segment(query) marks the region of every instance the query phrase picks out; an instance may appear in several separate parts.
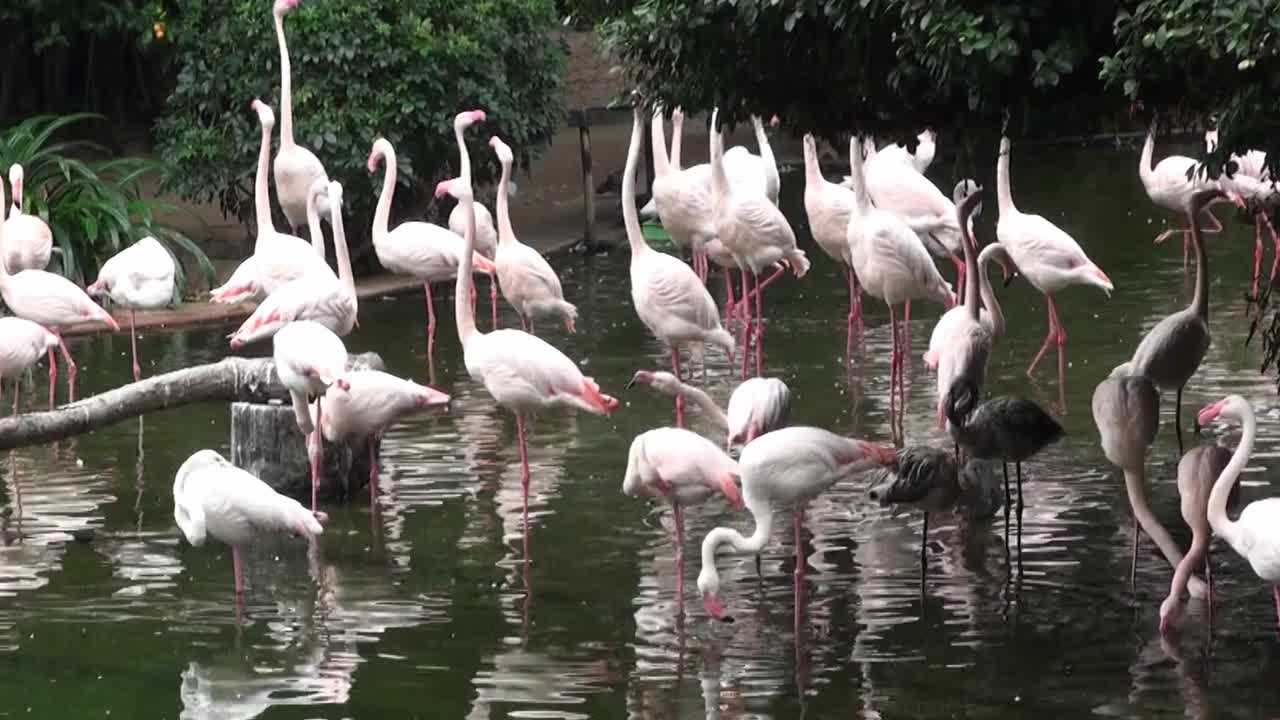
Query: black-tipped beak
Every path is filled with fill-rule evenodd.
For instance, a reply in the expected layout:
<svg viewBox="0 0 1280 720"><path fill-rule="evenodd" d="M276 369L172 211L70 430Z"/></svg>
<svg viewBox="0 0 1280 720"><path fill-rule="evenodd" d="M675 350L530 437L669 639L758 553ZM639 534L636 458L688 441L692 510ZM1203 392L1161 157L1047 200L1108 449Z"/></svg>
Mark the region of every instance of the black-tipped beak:
<svg viewBox="0 0 1280 720"><path fill-rule="evenodd" d="M633 378L627 383L626 388L627 389L631 389L636 383L635 379Z"/></svg>

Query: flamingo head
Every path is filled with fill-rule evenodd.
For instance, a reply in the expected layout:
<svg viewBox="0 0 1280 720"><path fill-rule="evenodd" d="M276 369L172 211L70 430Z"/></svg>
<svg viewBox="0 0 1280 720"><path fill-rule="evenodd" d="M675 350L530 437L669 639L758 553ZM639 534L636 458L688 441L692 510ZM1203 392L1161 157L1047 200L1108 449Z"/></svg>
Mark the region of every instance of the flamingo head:
<svg viewBox="0 0 1280 720"><path fill-rule="evenodd" d="M415 402L418 407L446 406L451 402L451 396L430 386L421 386L419 394L415 398Z"/></svg>
<svg viewBox="0 0 1280 720"><path fill-rule="evenodd" d="M1196 424L1197 429L1206 425L1222 417L1224 419L1234 419L1240 417L1235 406L1237 402L1244 403L1244 399L1237 395L1231 395L1204 407L1197 415Z"/></svg>
<svg viewBox="0 0 1280 720"><path fill-rule="evenodd" d="M21 164L15 163L9 168L9 178L12 188L12 202L14 207L20 208L22 205L24 174L24 170Z"/></svg>
<svg viewBox="0 0 1280 720"><path fill-rule="evenodd" d="M510 166L513 162L513 154L511 148L497 136L493 136L489 142L490 147L493 149L499 160L499 162L505 166Z"/></svg>
<svg viewBox="0 0 1280 720"><path fill-rule="evenodd" d="M294 9L298 5L298 0L276 0L273 7L273 13L276 15L281 16Z"/></svg>
<svg viewBox="0 0 1280 720"><path fill-rule="evenodd" d="M738 484L736 475L731 474L725 474L719 479L718 488L725 496L731 507L737 510L743 509L744 505L741 489Z"/></svg>
<svg viewBox="0 0 1280 720"><path fill-rule="evenodd" d="M871 463L883 467L889 467L896 466L898 459L898 452L896 448L888 446L871 443L864 444L864 452L866 460Z"/></svg>
<svg viewBox="0 0 1280 720"><path fill-rule="evenodd" d="M697 585L703 597L704 606L709 616L716 620L727 622L733 622L733 618L726 613L726 608L718 596L719 586L719 574L712 564L708 563L703 565L697 579Z"/></svg>
<svg viewBox="0 0 1280 720"><path fill-rule="evenodd" d="M1003 157L1007 157L1011 151L1011 143L1008 136L1002 137L1000 142L998 156Z"/></svg>
<svg viewBox="0 0 1280 720"><path fill-rule="evenodd" d="M683 122L684 118L684 114L681 107L677 106L672 111L672 123Z"/></svg>
<svg viewBox="0 0 1280 720"><path fill-rule="evenodd" d="M1159 613L1159 630L1162 636L1166 637L1170 637L1174 635L1176 631L1174 624L1174 620L1180 612L1182 604L1180 594L1171 594L1162 602Z"/></svg>
<svg viewBox="0 0 1280 720"><path fill-rule="evenodd" d="M393 149L391 143L385 138L379 137L373 144L367 163L367 169L370 174L375 173L378 167L379 161L393 154Z"/></svg>
<svg viewBox="0 0 1280 720"><path fill-rule="evenodd" d="M275 126L275 117L272 108L259 99L255 98L251 103L251 109L257 113L261 126L268 129Z"/></svg>
<svg viewBox="0 0 1280 720"><path fill-rule="evenodd" d="M673 395L677 394L679 390L679 382L673 374L664 371L638 370L626 387L629 389L637 384L648 385L666 394Z"/></svg>
<svg viewBox="0 0 1280 720"><path fill-rule="evenodd" d="M435 192L435 198L441 198L448 195L460 200L472 197L472 190L469 183L463 182L461 178L453 178L438 182Z"/></svg>
<svg viewBox="0 0 1280 720"><path fill-rule="evenodd" d="M474 124L486 121L486 113L482 110L472 110L470 111L464 111L455 116L454 126L456 131L462 131Z"/></svg>
<svg viewBox="0 0 1280 720"><path fill-rule="evenodd" d="M775 128L779 127L781 121L778 115L773 114L769 121L769 125L771 128Z"/></svg>

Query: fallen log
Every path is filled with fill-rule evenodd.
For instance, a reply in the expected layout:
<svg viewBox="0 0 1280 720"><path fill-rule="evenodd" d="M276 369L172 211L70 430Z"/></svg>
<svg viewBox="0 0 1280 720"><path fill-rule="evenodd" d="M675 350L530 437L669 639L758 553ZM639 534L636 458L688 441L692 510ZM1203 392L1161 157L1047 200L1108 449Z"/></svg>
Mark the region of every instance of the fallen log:
<svg viewBox="0 0 1280 720"><path fill-rule="evenodd" d="M128 419L197 402L243 402L264 404L273 399L288 401L288 393L277 376L272 359L230 357L218 362L175 371L152 377L59 407L51 411L27 413L0 419L0 450L47 443L91 432ZM385 369L381 357L373 352L350 356L350 364L353 369Z"/></svg>

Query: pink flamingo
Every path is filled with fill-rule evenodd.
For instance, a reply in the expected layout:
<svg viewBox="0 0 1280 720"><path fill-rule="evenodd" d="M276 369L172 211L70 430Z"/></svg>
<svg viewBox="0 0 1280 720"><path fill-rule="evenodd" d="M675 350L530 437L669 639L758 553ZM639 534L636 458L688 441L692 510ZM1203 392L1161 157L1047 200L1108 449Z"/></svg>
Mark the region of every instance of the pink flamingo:
<svg viewBox="0 0 1280 720"><path fill-rule="evenodd" d="M201 547L209 535L232 547L236 599L241 602L244 592L241 552L260 532L279 532L312 539L322 534L327 515L321 512L309 512L297 501L278 493L257 477L234 466L214 450L205 449L192 454L178 469L173 488L175 520L183 535L192 546Z"/></svg>
<svg viewBox="0 0 1280 720"><path fill-rule="evenodd" d="M474 220L472 190L469 180L469 166L463 164L468 176L439 182L436 191L437 198L448 193L463 203L469 218L460 265L456 274L455 297L457 329L464 353L464 362L471 377L484 385L496 402L516 414L521 467L524 527L527 533L529 472L524 415L556 408L574 408L600 415L608 415L619 405L617 400L601 393L596 381L583 375L573 361L547 342L525 332L512 329L501 329L486 334L477 330L473 308L468 300L474 287L471 276L474 251ZM459 138L465 129L484 116L482 112L461 112L454 121Z"/></svg>
<svg viewBox="0 0 1280 720"><path fill-rule="evenodd" d="M477 252L489 260L495 260L498 242L498 232L492 215L482 203L476 201L477 229ZM448 229L460 238L464 235L466 221L461 207L455 204L449 215L448 222ZM498 329L498 311L497 296L499 279L496 275L490 275L490 302L492 329Z"/></svg>
<svg viewBox="0 0 1280 720"><path fill-rule="evenodd" d="M0 261L4 262L9 272L14 273L27 269L45 269L51 257L53 246L53 237L50 228L39 216L23 213L24 181L24 168L16 163L10 166L9 173L13 196L8 218L3 221L7 240Z"/></svg>
<svg viewBox="0 0 1280 720"><path fill-rule="evenodd" d="M1153 166L1155 126L1154 122L1147 134L1140 157L1139 174L1145 190L1151 200L1161 207L1185 214L1191 197L1197 192L1219 187L1217 183L1209 178L1203 166L1195 159L1179 155L1169 155ZM1181 231L1183 237L1184 274L1188 272L1191 247L1190 230L1170 228L1156 236L1155 244L1161 244L1169 237ZM1213 225L1200 230L1205 233L1218 233L1222 231L1222 224L1211 211L1212 203L1201 209Z"/></svg>
<svg viewBox="0 0 1280 720"><path fill-rule="evenodd" d="M1237 165L1233 176L1221 175L1218 179L1218 184L1237 204L1249 210L1254 217L1255 231L1255 250L1252 289L1252 296L1257 298L1259 294L1259 282L1263 252L1262 229L1266 225L1272 238L1275 251L1269 279L1274 280L1280 265L1280 238L1271 221L1267 208L1277 198L1278 190L1266 167L1266 153L1258 150L1249 150L1243 156L1232 154L1229 160ZM1205 132L1206 150L1211 153L1217 149L1219 132L1215 129Z"/></svg>
<svg viewBox="0 0 1280 720"><path fill-rule="evenodd" d="M120 329L114 318L95 302L82 290L66 278L43 270L28 269L12 274L0 262L0 296L13 314L42 326L54 335L68 368L68 402L74 402L77 367L60 333L61 328L81 322L99 322L116 332ZM53 350L51 346L47 350L49 362L49 407L54 408L57 367ZM5 246L6 224L0 222L0 249ZM0 182L0 208L4 207L4 190Z"/></svg>
<svg viewBox="0 0 1280 720"><path fill-rule="evenodd" d="M311 507L314 512L318 504L320 464L322 457L322 438L317 423L313 422L308 403L310 397L323 397L332 385L346 391L350 385L345 378L348 355L343 342L329 329L313 321L304 320L289 323L273 335L273 357L277 374L290 393L292 404L300 430L307 436L311 457L312 495ZM316 421L323 420L322 404L317 402Z"/></svg>
<svg viewBox="0 0 1280 720"><path fill-rule="evenodd" d="M283 23L284 15L297 6L298 0L276 0L272 10L280 57L281 87L280 105L281 109L280 148L274 160L273 170L278 200L289 224L295 233L303 223L310 189L315 182L320 181L327 185L329 179L321 161L308 149L296 143L293 131L291 76L291 66ZM320 211L322 215L328 217L327 198L321 197Z"/></svg>
<svg viewBox="0 0 1280 720"><path fill-rule="evenodd" d="M136 341L136 309L157 309L172 304L176 269L172 255L153 237L148 236L112 257L100 268L97 280L85 290L90 295L106 295L117 305L129 309L133 377L136 383L141 377Z"/></svg>
<svg viewBox="0 0 1280 720"><path fill-rule="evenodd" d="M22 375L40 359L46 352L50 353L60 345L58 337L41 326L31 321L16 317L0 317L0 396L3 392L3 382L7 379L13 379L14 393L12 412L16 415L19 408L20 386Z"/></svg>
<svg viewBox="0 0 1280 720"><path fill-rule="evenodd" d="M789 387L780 379L755 377L746 379L730 394L727 410L723 409L705 391L680 381L673 374L662 371L637 370L628 385L628 389L637 384L646 385L666 395L686 398L695 404L720 429L726 432L726 452L736 444L746 445L759 436L787 425L790 417L791 395Z"/></svg>
<svg viewBox="0 0 1280 720"><path fill-rule="evenodd" d="M806 134L803 139L805 170L804 203L811 233L820 248L844 270L849 290L849 312L847 320L847 336L846 353L851 356L856 327L858 336L862 334L861 286L852 265L848 237L848 226L856 200L852 190L828 181L823 177L819 163L816 140L812 134Z"/></svg>

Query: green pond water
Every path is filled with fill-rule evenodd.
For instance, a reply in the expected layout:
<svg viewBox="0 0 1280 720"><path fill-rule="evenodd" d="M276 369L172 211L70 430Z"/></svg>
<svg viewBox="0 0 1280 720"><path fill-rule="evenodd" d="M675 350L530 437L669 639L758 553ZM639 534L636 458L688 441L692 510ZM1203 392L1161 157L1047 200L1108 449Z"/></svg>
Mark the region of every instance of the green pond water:
<svg viewBox="0 0 1280 720"><path fill-rule="evenodd" d="M408 419L386 433L381 474L383 500L374 514L365 496L334 507L314 566L302 541L266 537L247 554L249 591L240 621L233 601L230 551L215 542L198 549L181 542L172 518L172 474L189 453L206 446L229 452L229 411L224 406L194 406L162 413L54 445L17 450L0 462L6 512L0 556L0 716L39 718L893 718L1272 717L1280 710L1280 651L1270 590L1221 542L1214 546L1221 598L1210 642L1199 602L1189 602L1180 644L1161 646L1155 619L1171 573L1149 541L1142 546L1136 590L1129 587L1129 514L1120 476L1103 459L1088 408L1093 386L1132 352L1143 332L1188 299L1178 242L1154 249L1150 241L1172 216L1151 206L1136 177L1137 148L1077 150L1025 147L1014 156L1015 195L1022 209L1043 213L1073 234L1116 283L1115 295L1074 287L1060 296L1069 338L1064 441L1027 464L1022 581L1006 573L1002 523L963 529L947 515L930 523L927 588L921 593L918 570L919 514L892 514L869 503L862 482L834 488L808 510L806 623L794 633L791 533L781 521L765 553L760 581L750 558L722 556L723 596L738 618L732 625L710 623L696 598L697 542L715 523L750 530L750 519L716 502L689 512L686 613L678 615L669 511L619 491L630 438L673 421L671 400L624 386L638 368L666 368L668 356L634 316L628 292L627 253L557 260L567 293L582 311L576 336L546 326L547 336L624 403L612 418L555 414L538 418L532 434L530 564L524 564L515 424L464 371L446 288L437 296L442 320L434 360L435 385L453 395L451 412ZM780 280L767 294L766 370L794 389L793 421L887 441L889 318L883 305L869 300L866 344L845 371L844 281L808 239L799 207L801 178L784 181L785 204L815 264L808 278ZM1243 482L1246 500L1271 495L1280 437L1275 385L1257 372L1261 349L1244 345L1253 228L1230 220L1226 234L1210 237L1213 347L1185 396L1187 443L1236 440L1215 427L1198 439L1189 432L1191 413L1228 392L1248 397L1259 411L1259 443ZM1023 374L1047 329L1043 299L1021 280L1001 292L1010 330L993 358L988 391L1057 403L1052 355L1034 383ZM377 350L394 372L423 381L428 375L421 294L362 303L360 328L346 340L352 351ZM908 443L944 443L933 421L933 382L919 359L940 308L916 305L905 430ZM147 375L224 357L227 327L145 335L140 342ZM129 380L128 338L77 339L81 394L103 391ZM1174 481L1177 460L1170 397L1149 467L1155 511L1185 544ZM707 386L722 402L739 379L722 356L712 353ZM44 366L25 390L30 408L44 402ZM955 183L943 156L933 175L947 191ZM981 242L991 239L992 192L979 228ZM713 432L696 414L693 428Z"/></svg>

